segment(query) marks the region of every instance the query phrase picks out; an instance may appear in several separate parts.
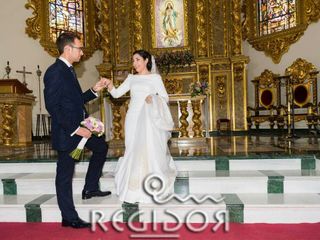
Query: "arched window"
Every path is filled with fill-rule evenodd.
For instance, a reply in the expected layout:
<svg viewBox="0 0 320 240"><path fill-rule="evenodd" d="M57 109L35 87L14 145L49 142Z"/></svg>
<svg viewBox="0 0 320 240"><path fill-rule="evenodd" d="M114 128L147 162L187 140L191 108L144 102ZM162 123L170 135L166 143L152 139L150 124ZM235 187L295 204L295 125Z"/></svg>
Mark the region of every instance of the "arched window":
<svg viewBox="0 0 320 240"><path fill-rule="evenodd" d="M250 44L258 51L263 51L272 58L275 63L279 63L282 55L288 51L291 44L297 42L311 22L316 22L320 17L320 1L310 0L242 0L243 6L243 26L242 31L243 35L243 39L247 39Z"/></svg>
<svg viewBox="0 0 320 240"><path fill-rule="evenodd" d="M75 32L84 40L83 33L84 35L84 27L83 0L49 0L49 21L50 37L54 42L61 32L66 31L70 31Z"/></svg>
<svg viewBox="0 0 320 240"><path fill-rule="evenodd" d="M98 25L99 21L99 9L97 1L89 0L28 0L24 7L33 10L33 16L26 20L26 33L31 37L35 39L39 39L40 43L49 54L55 57L59 56L55 43L58 35L59 36L62 31L70 31L75 32L80 36L84 46L84 55L81 59L87 59L92 55L95 50L99 48L101 39Z"/></svg>
<svg viewBox="0 0 320 240"><path fill-rule="evenodd" d="M296 0L259 0L258 12L259 14L259 35L261 36L288 29L296 26Z"/></svg>

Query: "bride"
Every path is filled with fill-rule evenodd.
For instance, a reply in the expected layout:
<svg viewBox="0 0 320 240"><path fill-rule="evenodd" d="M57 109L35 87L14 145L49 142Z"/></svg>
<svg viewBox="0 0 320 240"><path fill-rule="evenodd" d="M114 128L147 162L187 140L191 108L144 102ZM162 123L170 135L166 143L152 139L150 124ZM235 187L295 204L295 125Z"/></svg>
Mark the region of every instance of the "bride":
<svg viewBox="0 0 320 240"><path fill-rule="evenodd" d="M172 158L168 149L167 142L170 137L170 131L173 127L173 123L168 104L169 98L160 75L156 73L156 66L153 58L146 50L138 50L133 53L133 66L137 73L133 75L130 73L123 83L116 89L113 85L111 81L108 85L108 90L114 98L119 98L130 90L130 96L131 98L125 121L125 151L124 156L119 159L115 172L115 176L116 192L121 201L132 203L140 202L147 203L153 202L151 198L143 189L144 179L151 174L155 174L161 177L164 183L165 188L163 195L173 193L175 179L177 172Z"/></svg>

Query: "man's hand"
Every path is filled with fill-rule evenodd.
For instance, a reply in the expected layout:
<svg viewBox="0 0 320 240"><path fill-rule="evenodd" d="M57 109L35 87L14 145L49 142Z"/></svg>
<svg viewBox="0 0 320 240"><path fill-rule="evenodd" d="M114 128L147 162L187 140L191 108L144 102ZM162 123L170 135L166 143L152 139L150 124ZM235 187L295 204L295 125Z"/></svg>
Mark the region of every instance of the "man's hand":
<svg viewBox="0 0 320 240"><path fill-rule="evenodd" d="M88 139L91 137L92 133L86 128L80 127L76 132L75 134L80 135L78 136L84 137Z"/></svg>
<svg viewBox="0 0 320 240"><path fill-rule="evenodd" d="M104 88L106 88L111 81L112 80L110 80L106 78L100 78L100 79L95 85L92 89L96 92L97 92L103 89Z"/></svg>
<svg viewBox="0 0 320 240"><path fill-rule="evenodd" d="M153 103L152 102L152 96L150 95L146 97L145 101L149 104Z"/></svg>

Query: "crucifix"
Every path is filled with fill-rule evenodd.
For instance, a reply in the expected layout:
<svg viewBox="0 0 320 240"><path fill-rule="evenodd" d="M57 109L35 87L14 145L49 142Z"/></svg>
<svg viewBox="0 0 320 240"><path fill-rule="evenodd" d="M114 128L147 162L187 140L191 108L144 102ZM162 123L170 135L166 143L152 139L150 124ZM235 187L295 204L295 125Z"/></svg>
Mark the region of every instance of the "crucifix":
<svg viewBox="0 0 320 240"><path fill-rule="evenodd" d="M26 74L32 74L32 72L27 72L25 66L23 66L23 70L21 71L15 71L18 73L22 73L23 75L23 83L26 87L27 86L26 79Z"/></svg>

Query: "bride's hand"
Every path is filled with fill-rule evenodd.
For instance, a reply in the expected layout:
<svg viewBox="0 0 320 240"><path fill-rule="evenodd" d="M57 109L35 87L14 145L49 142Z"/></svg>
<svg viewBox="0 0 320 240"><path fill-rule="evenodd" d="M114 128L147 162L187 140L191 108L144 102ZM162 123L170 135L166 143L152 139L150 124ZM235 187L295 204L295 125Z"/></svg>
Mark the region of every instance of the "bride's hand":
<svg viewBox="0 0 320 240"><path fill-rule="evenodd" d="M147 102L145 103L151 104L152 102L152 96L150 95L148 96L147 96L145 100Z"/></svg>

